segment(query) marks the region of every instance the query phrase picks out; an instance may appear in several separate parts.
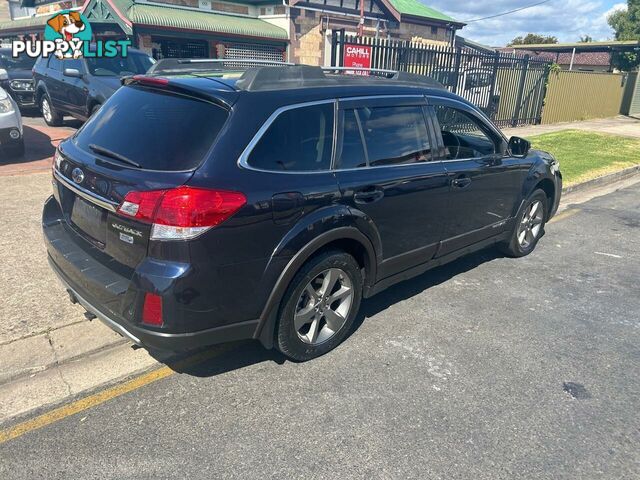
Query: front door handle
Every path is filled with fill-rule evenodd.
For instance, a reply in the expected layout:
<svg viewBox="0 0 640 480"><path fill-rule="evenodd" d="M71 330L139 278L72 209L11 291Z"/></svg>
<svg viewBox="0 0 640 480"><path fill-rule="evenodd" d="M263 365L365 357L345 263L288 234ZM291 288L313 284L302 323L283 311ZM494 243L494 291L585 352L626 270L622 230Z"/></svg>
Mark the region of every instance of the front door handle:
<svg viewBox="0 0 640 480"><path fill-rule="evenodd" d="M453 187L462 189L466 188L470 185L472 181L471 178L464 176L456 178L452 181L452 185Z"/></svg>
<svg viewBox="0 0 640 480"><path fill-rule="evenodd" d="M359 191L354 194L354 199L355 203L360 204L370 204L376 202L380 200L384 197L384 192L381 188L375 187L369 187L360 191Z"/></svg>

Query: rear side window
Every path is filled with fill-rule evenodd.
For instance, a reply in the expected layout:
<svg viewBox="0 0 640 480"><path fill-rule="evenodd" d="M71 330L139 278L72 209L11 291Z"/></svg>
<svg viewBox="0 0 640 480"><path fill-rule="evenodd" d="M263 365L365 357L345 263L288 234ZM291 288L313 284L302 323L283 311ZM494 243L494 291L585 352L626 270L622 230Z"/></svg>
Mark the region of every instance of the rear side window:
<svg viewBox="0 0 640 480"><path fill-rule="evenodd" d="M425 119L422 107L418 106L400 106L396 107L388 107L362 108L358 109L358 114L368 155L369 166L407 164L427 161L431 160L431 148Z"/></svg>
<svg viewBox="0 0 640 480"><path fill-rule="evenodd" d="M189 170L198 166L212 145L228 116L228 112L221 107L189 97L137 86L121 87L78 132L75 137L76 145L87 151L91 151L90 145L98 146L139 163L143 169L170 171Z"/></svg>
<svg viewBox="0 0 640 480"><path fill-rule="evenodd" d="M345 111L344 116L344 122L342 142L342 147L337 166L337 168L344 169L362 168L367 166L367 156L364 144L360 118L357 110L350 109Z"/></svg>
<svg viewBox="0 0 640 480"><path fill-rule="evenodd" d="M311 171L326 170L330 168L333 140L333 124L334 120L333 103L328 103L297 108L285 111L278 116L268 128L251 152L247 161L250 166L268 171Z"/></svg>

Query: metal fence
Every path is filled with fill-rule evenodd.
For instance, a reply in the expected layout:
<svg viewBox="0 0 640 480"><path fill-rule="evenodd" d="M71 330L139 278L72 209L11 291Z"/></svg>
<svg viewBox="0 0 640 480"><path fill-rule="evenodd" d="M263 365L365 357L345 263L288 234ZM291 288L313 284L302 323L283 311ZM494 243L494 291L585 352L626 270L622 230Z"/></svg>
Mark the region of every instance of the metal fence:
<svg viewBox="0 0 640 480"><path fill-rule="evenodd" d="M550 62L537 60L527 55L521 56L499 52L482 51L460 46L453 48L448 45L434 45L368 37L347 36L344 31L333 31L331 48L331 66L349 66L353 66L347 48L360 45L360 54L366 58L364 65L371 68L405 71L431 77L443 84L448 89L472 102L482 109L500 126L515 126L541 123L546 86L550 70Z"/></svg>
<svg viewBox="0 0 640 480"><path fill-rule="evenodd" d="M551 73L548 84L547 93L542 118L542 124L549 124L562 122L588 120L586 119L612 117L618 115L623 107L625 87L628 83L628 74L619 74L599 72L559 71Z"/></svg>

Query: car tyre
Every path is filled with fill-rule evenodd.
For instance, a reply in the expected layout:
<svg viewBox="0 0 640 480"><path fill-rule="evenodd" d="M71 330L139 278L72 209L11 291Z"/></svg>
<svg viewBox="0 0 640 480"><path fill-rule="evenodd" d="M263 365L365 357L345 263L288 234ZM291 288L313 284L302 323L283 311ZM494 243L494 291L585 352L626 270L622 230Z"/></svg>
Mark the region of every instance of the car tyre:
<svg viewBox="0 0 640 480"><path fill-rule="evenodd" d="M43 94L40 100L40 110L44 119L46 124L50 126L61 126L63 122L63 117L60 113L56 111L52 105L48 94Z"/></svg>
<svg viewBox="0 0 640 480"><path fill-rule="evenodd" d="M544 191L538 188L530 195L524 203L516 219L516 223L510 238L508 241L500 245L502 252L508 256L515 257L522 257L531 253L535 248L539 240L544 234L544 229L548 215L548 200Z"/></svg>
<svg viewBox="0 0 640 480"><path fill-rule="evenodd" d="M314 257L302 266L295 276L284 295L278 317L276 345L279 351L291 359L297 361L307 361L325 354L335 348L349 335L359 309L362 297L363 278L360 266L352 256L342 251L329 251Z"/></svg>

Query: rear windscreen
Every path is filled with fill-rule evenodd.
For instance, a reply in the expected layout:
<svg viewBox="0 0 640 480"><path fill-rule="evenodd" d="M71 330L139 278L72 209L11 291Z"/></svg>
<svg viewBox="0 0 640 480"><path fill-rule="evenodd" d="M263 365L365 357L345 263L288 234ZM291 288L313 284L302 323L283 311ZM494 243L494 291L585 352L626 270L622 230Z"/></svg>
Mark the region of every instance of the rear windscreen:
<svg viewBox="0 0 640 480"><path fill-rule="evenodd" d="M120 88L78 132L75 137L75 143L84 150L90 152L98 147L136 162L143 169L170 171L190 170L198 166L212 145L228 116L228 112L223 108L207 102L178 94L135 86Z"/></svg>

